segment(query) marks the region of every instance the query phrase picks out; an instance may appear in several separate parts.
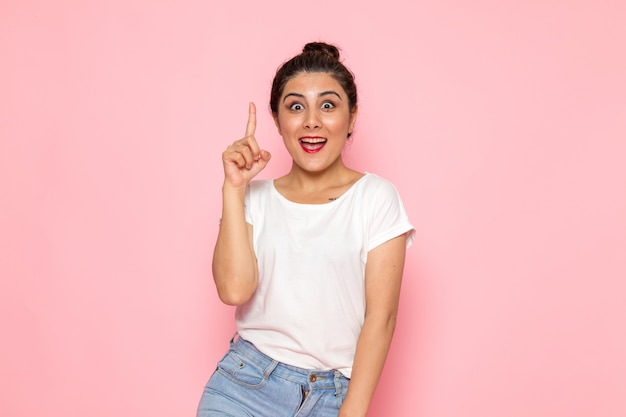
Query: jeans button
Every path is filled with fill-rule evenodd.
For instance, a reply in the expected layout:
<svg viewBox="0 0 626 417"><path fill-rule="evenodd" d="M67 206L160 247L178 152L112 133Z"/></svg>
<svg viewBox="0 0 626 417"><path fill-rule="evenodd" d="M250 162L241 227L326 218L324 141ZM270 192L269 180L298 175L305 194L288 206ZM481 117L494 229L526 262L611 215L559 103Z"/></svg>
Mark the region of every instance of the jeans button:
<svg viewBox="0 0 626 417"><path fill-rule="evenodd" d="M316 382L317 378L318 377L314 374L312 374L309 379L310 382Z"/></svg>

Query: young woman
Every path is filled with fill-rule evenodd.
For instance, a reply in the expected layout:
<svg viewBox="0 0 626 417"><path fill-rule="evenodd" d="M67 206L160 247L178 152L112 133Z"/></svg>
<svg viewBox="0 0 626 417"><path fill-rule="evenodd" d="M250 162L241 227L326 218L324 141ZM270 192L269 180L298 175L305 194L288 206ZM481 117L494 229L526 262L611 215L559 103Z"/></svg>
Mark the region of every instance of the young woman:
<svg viewBox="0 0 626 417"><path fill-rule="evenodd" d="M222 155L224 173L222 219L213 258L213 275L220 299L226 304L236 305L237 335L206 386L198 408L198 416L267 417L365 417L383 367L394 330L406 248L411 242L413 230L397 192L391 183L373 174L356 172L343 164L342 151L354 128L358 112L356 87L352 73L340 62L337 47L323 43L308 43L301 54L283 64L276 74L271 90L270 106L276 126L293 161L289 173L275 180L251 180L270 162L270 154L262 149L255 138L256 108L251 102L245 137L231 144Z"/></svg>

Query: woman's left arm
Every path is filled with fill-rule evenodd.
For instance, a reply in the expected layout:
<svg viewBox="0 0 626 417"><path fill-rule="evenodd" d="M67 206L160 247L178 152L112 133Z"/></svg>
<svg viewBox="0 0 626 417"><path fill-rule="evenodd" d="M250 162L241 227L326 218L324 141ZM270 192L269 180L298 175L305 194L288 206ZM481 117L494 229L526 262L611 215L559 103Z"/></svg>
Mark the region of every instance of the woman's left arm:
<svg viewBox="0 0 626 417"><path fill-rule="evenodd" d="M368 257L365 274L365 285L366 307L364 323L358 340L351 378L346 398L340 410L338 417L365 417L385 362L395 328L401 283L403 273L406 249L406 233L386 242L370 251Z"/></svg>

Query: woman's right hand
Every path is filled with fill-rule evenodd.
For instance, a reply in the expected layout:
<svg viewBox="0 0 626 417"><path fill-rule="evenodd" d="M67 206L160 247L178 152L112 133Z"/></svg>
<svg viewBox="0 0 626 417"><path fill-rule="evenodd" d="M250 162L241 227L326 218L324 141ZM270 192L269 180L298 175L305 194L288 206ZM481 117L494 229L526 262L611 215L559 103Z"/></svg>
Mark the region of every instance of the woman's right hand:
<svg viewBox="0 0 626 417"><path fill-rule="evenodd" d="M245 136L228 147L222 154L222 158L225 176L223 185L235 189L245 188L248 184L261 170L265 168L271 157L269 152L260 148L254 136L256 127L256 109L254 103L249 103L249 114Z"/></svg>

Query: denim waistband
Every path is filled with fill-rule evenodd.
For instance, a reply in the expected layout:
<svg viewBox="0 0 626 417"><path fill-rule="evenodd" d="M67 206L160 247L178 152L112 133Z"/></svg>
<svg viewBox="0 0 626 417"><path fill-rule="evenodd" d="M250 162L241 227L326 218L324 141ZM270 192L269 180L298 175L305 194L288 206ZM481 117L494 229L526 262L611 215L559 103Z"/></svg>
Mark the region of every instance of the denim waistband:
<svg viewBox="0 0 626 417"><path fill-rule="evenodd" d="M262 369L264 377L267 378L272 375L306 386L310 389L335 389L336 395L340 395L347 387L350 380L336 370L327 371L301 368L283 363L275 360L261 352L251 343L245 340L236 334L230 342L231 348L252 361Z"/></svg>

